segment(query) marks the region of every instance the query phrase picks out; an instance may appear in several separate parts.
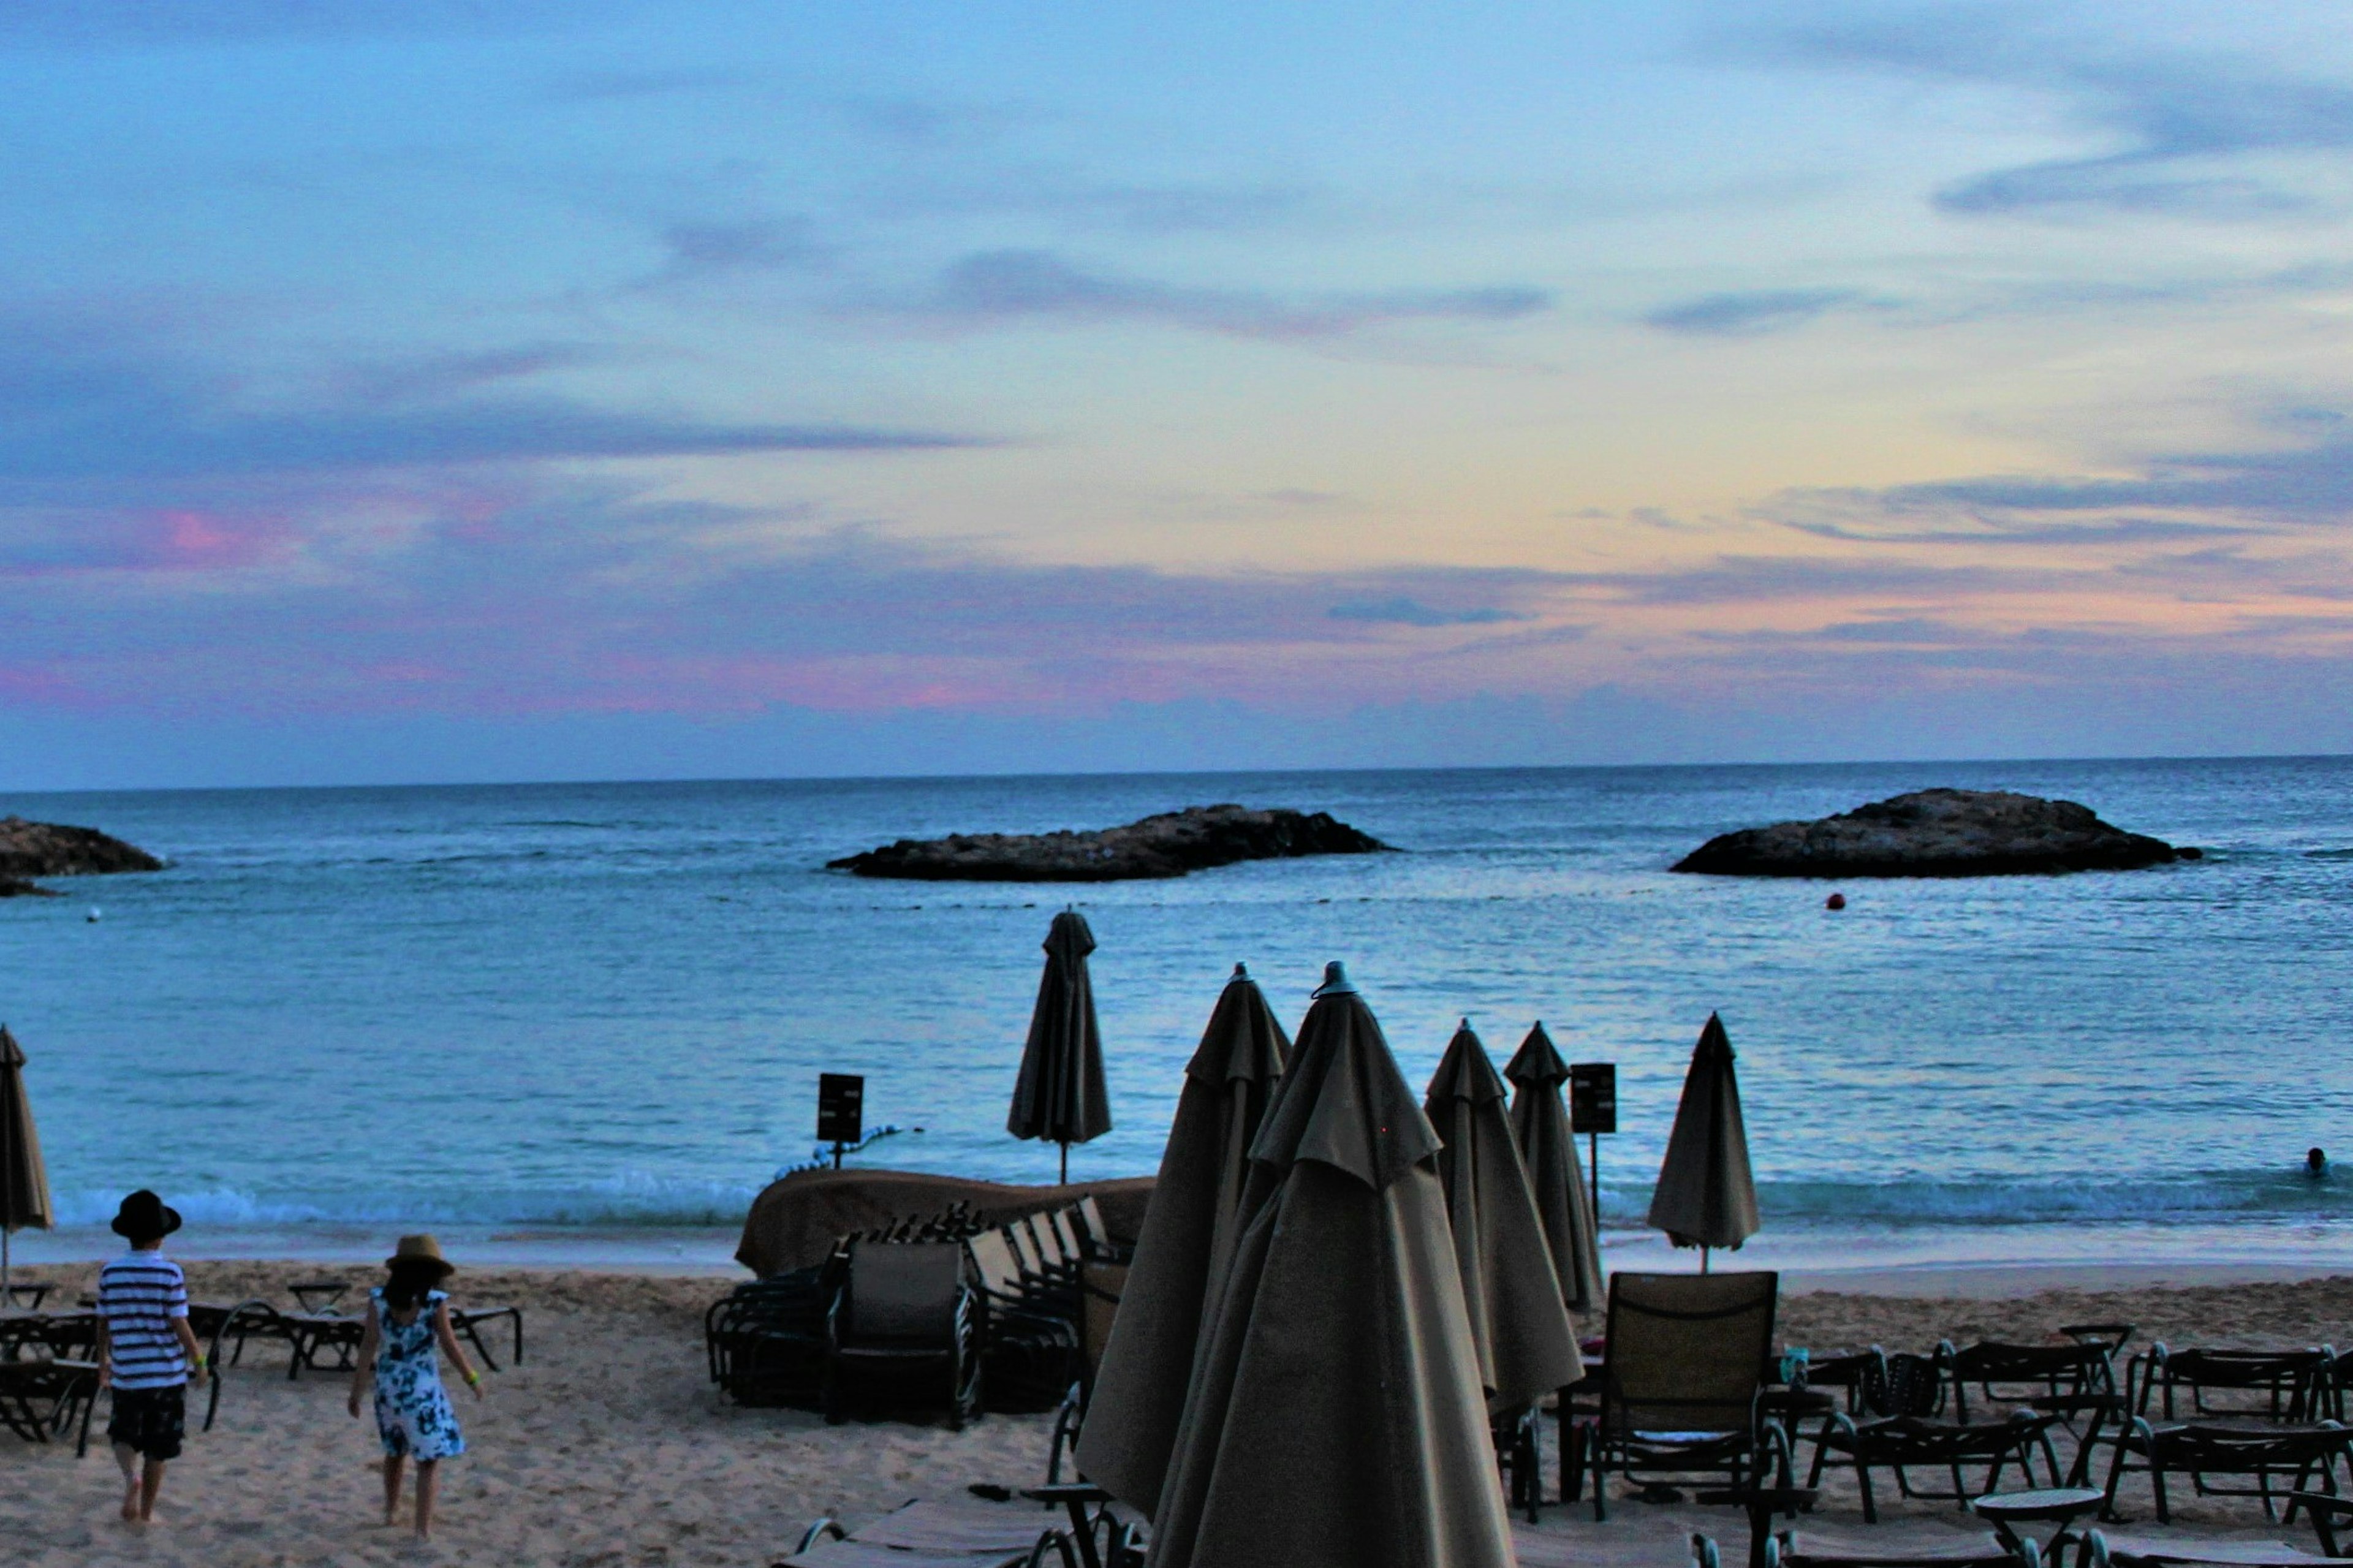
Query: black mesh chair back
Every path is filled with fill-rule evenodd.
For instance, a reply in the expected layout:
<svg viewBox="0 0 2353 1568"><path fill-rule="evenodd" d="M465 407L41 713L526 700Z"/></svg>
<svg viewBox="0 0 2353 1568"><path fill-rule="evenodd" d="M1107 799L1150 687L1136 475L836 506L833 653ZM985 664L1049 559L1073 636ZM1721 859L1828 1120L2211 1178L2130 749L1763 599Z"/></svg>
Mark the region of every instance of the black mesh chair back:
<svg viewBox="0 0 2353 1568"><path fill-rule="evenodd" d="M1880 1355L1875 1365L1866 1365L1862 1373L1857 1413L1874 1417L1932 1417L1943 1408L1946 1395L1942 1366L1937 1357L1907 1352Z"/></svg>
<svg viewBox="0 0 2353 1568"><path fill-rule="evenodd" d="M1737 1432L1751 1427L1763 1368L1771 1349L1778 1298L1778 1274L1767 1272L1692 1275L1618 1273L1611 1278L1607 1331L1610 1421L1625 1430Z"/></svg>
<svg viewBox="0 0 2353 1568"><path fill-rule="evenodd" d="M849 1341L946 1345L954 1342L959 1297L964 1281L965 1247L957 1243L860 1243L851 1249L842 1307L842 1332Z"/></svg>

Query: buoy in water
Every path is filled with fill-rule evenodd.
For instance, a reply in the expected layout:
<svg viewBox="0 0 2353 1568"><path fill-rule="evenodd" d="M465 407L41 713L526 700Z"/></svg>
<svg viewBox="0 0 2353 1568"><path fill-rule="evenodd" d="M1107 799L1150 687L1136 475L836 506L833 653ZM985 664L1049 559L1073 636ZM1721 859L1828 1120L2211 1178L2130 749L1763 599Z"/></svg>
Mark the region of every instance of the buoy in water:
<svg viewBox="0 0 2353 1568"><path fill-rule="evenodd" d="M89 911L86 917L87 923L97 923L100 919L100 910L93 906Z"/></svg>
<svg viewBox="0 0 2353 1568"><path fill-rule="evenodd" d="M1842 893L1834 892L1826 899L1824 907L1831 911L1841 910L1846 908L1847 901Z"/></svg>

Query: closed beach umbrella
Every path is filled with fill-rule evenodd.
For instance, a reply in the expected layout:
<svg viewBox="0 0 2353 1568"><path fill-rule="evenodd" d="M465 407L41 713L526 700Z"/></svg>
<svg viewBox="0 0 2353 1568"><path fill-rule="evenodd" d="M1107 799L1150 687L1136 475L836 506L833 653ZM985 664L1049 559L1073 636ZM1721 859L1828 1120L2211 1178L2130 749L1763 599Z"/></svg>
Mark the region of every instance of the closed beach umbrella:
<svg viewBox="0 0 2353 1568"><path fill-rule="evenodd" d="M1552 1255L1563 1301L1570 1311L1584 1313L1596 1310L1604 1299L1597 1226L1561 1089L1570 1077L1568 1069L1540 1022L1534 1026L1503 1074L1514 1087L1510 1109L1513 1131L1525 1166Z"/></svg>
<svg viewBox="0 0 2353 1568"><path fill-rule="evenodd" d="M1252 1148L1247 1222L1199 1350L1154 1523L1150 1568L1506 1568L1514 1552L1436 1162L1440 1141L1404 1082L1372 1014L1335 964L1301 1028L1283 1082Z"/></svg>
<svg viewBox="0 0 2353 1568"><path fill-rule="evenodd" d="M1148 1516L1156 1508L1204 1320L1229 1263L1247 1216L1241 1207L1251 1147L1290 1050L1290 1042L1256 984L1238 963L1188 1066L1167 1143L1089 1405L1076 1453L1081 1473Z"/></svg>
<svg viewBox="0 0 2353 1568"><path fill-rule="evenodd" d="M1735 1069L1735 1057L1720 1018L1712 1012L1694 1050L1649 1213L1648 1225L1666 1232L1677 1247L1700 1246L1705 1271L1710 1248L1736 1248L1761 1227Z"/></svg>
<svg viewBox="0 0 2353 1568"><path fill-rule="evenodd" d="M1582 1365L1540 1213L1507 1118L1504 1085L1466 1018L1456 1032L1428 1089L1423 1108L1442 1141L1438 1163L1468 1316L1485 1384L1497 1409L1514 1409L1577 1380Z"/></svg>
<svg viewBox="0 0 2353 1568"><path fill-rule="evenodd" d="M5 1025L0 1025L0 1310L8 1306L8 1236L20 1227L49 1228L54 1223L44 1163L22 1074L26 1058Z"/></svg>
<svg viewBox="0 0 2353 1568"><path fill-rule="evenodd" d="M1061 1180L1067 1184L1069 1145L1091 1141L1112 1130L1101 1042L1086 960L1096 945L1086 921L1072 909L1055 915L1043 946L1047 958L1007 1126L1014 1137L1054 1142L1061 1147Z"/></svg>

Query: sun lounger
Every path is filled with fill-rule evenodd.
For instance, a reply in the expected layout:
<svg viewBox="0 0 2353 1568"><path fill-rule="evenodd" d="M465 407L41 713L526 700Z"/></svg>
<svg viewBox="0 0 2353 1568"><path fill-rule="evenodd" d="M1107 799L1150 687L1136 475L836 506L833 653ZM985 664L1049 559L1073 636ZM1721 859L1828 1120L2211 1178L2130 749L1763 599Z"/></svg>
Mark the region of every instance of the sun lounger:
<svg viewBox="0 0 2353 1568"><path fill-rule="evenodd" d="M288 1333L290 1346L288 1380L297 1380L303 1370L321 1370L320 1357L332 1357L332 1364L324 1370L345 1372L353 1370L364 1333L364 1319L332 1313L279 1313Z"/></svg>
<svg viewBox="0 0 2353 1568"><path fill-rule="evenodd" d="M0 1424L29 1443L60 1442L68 1431L77 1431L77 1457L87 1453L89 1424L98 1391L98 1365L93 1362L46 1359L0 1363Z"/></svg>
<svg viewBox="0 0 2353 1568"><path fill-rule="evenodd" d="M2172 1350L2161 1342L2133 1361L2131 1369L2138 1384L2133 1412L2158 1422L2212 1422L2237 1419L2304 1424L2335 1414L2333 1393L2336 1352L2325 1347L2286 1352L2200 1348ZM2232 1401L2216 1397L2232 1393L2242 1396Z"/></svg>
<svg viewBox="0 0 2353 1568"><path fill-rule="evenodd" d="M839 1285L839 1260L742 1285L711 1307L704 1320L709 1375L736 1404L749 1407L791 1406L814 1410L822 1407L828 1342L825 1319Z"/></svg>
<svg viewBox="0 0 2353 1568"><path fill-rule="evenodd" d="M1607 1321L1607 1348L1597 1415L1587 1432L1597 1521L1607 1517L1606 1478L1612 1468L1638 1486L1703 1475L1736 1488L1754 1486L1774 1469L1784 1486L1790 1481L1787 1436L1759 1411L1778 1296L1778 1275L1768 1272L1701 1275L1620 1273L1611 1279Z"/></svg>
<svg viewBox="0 0 2353 1568"><path fill-rule="evenodd" d="M1782 1531L1767 1542L1765 1568L2040 1568L2040 1558L2031 1542L2021 1542L2018 1550L2007 1549L1991 1533L1958 1535L1935 1540L1847 1535L1809 1528L1802 1532ZM1717 1568L1718 1559L1711 1543L1704 1551L1696 1544L1702 1538L1695 1538L1694 1557L1701 1568Z"/></svg>
<svg viewBox="0 0 2353 1568"><path fill-rule="evenodd" d="M254 1298L230 1305L201 1302L190 1304L189 1316L191 1330L208 1345L208 1364L217 1370L223 1363L220 1353L225 1341L231 1346L226 1365L239 1364L248 1340L257 1338L293 1343L294 1331L276 1308L262 1299Z"/></svg>
<svg viewBox="0 0 2353 1568"><path fill-rule="evenodd" d="M2313 1564L2341 1564L2342 1559L2320 1555L2281 1542L2202 1540L2193 1537L2112 1535L2095 1530L2087 1533L2079 1563L2082 1568L2194 1568L2198 1565L2214 1565L2218 1568L2305 1568Z"/></svg>
<svg viewBox="0 0 2353 1568"><path fill-rule="evenodd" d="M2021 1410L2003 1419L1968 1423L1931 1420L1908 1415L1861 1420L1835 1414L1820 1436L1808 1486L1818 1485L1824 1468L1833 1464L1856 1471L1865 1522L1877 1522L1877 1510L1872 1476L1874 1469L1893 1471L1905 1499L1950 1501L1965 1507L1971 1499L1998 1489L2004 1472L2014 1464L2027 1488L2038 1487L2031 1458L2038 1447L2045 1461L2049 1487L2063 1483L2047 1432L2062 1419L2057 1414ZM1950 1491L1924 1489L1909 1475L1915 1467L1946 1470L1953 1482ZM1984 1485L1972 1487L1964 1478L1964 1468L1985 1467Z"/></svg>
<svg viewBox="0 0 2353 1568"><path fill-rule="evenodd" d="M1000 1232L983 1232L966 1242L979 1289L982 1308L981 1352L988 1408L1004 1411L1039 1411L1054 1408L1079 1376L1081 1344L1079 1326L1053 1310L1056 1303L1028 1291L1008 1242Z"/></svg>
<svg viewBox="0 0 2353 1568"><path fill-rule="evenodd" d="M0 1359L23 1360L31 1352L40 1359L96 1359L100 1320L93 1310L65 1312L12 1314L0 1318Z"/></svg>
<svg viewBox="0 0 2353 1568"><path fill-rule="evenodd" d="M983 1371L978 1335L981 1310L963 1243L860 1243L851 1247L844 1282L828 1313L826 1409L829 1423L845 1420L849 1407L881 1391L902 1396L919 1390L924 1404L945 1402L954 1429L979 1414Z"/></svg>
<svg viewBox="0 0 2353 1568"><path fill-rule="evenodd" d="M2088 1476L2093 1450L2106 1426L2122 1423L2128 1402L2118 1387L2107 1342L2094 1337L2065 1345L2029 1345L1986 1342L1957 1350L1939 1347L1951 1382L1956 1418L1968 1422L1970 1388L1975 1385L1985 1404L1999 1408L2023 1408L2059 1416L2076 1441L2076 1456L2066 1483L2081 1487Z"/></svg>
<svg viewBox="0 0 2353 1568"><path fill-rule="evenodd" d="M2331 1422L2305 1427L2189 1425L2174 1426L2157 1425L2137 1415L2117 1435L2106 1490L2109 1498L2103 1516L2115 1521L2118 1485L2128 1471L2144 1471L2150 1476L2157 1518L2162 1524L2171 1519L2166 1483L2168 1474L2188 1474L2197 1495L2262 1498L2268 1518L2276 1500L2287 1502L2283 1519L2294 1516L2295 1493L2310 1489L2335 1495L2337 1467L2353 1456L2353 1431ZM2254 1487L2226 1487L2212 1485L2210 1477L2253 1478Z"/></svg>
<svg viewBox="0 0 2353 1568"><path fill-rule="evenodd" d="M453 1331L468 1339L491 1372L501 1370L481 1337L480 1330L483 1325L501 1321L508 1321L512 1331L512 1357L513 1364L520 1367L523 1359L523 1310L516 1305L501 1305L461 1307L452 1305L449 1313Z"/></svg>
<svg viewBox="0 0 2353 1568"><path fill-rule="evenodd" d="M856 1531L846 1531L831 1519L811 1524L795 1552L776 1564L774 1568L1023 1568L1035 1564L1077 1563L1057 1513L1031 1500L995 1502L968 1497L913 1501Z"/></svg>

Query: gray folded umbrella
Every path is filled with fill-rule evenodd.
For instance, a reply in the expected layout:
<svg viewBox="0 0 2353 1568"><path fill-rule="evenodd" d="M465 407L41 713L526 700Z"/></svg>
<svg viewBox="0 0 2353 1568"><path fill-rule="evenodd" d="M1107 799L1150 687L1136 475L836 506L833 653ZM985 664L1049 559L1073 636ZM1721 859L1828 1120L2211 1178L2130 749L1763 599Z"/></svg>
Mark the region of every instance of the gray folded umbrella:
<svg viewBox="0 0 2353 1568"><path fill-rule="evenodd" d="M1466 1018L1453 1037L1428 1090L1423 1108L1443 1141L1438 1163L1468 1315L1485 1384L1497 1409L1514 1409L1578 1380L1582 1366L1542 1218L1505 1112L1505 1088Z"/></svg>
<svg viewBox="0 0 2353 1568"><path fill-rule="evenodd" d="M0 1025L0 1310L8 1306L8 1236L18 1228L48 1228L55 1223L41 1149L21 1073L27 1058L4 1024Z"/></svg>
<svg viewBox="0 0 2353 1568"><path fill-rule="evenodd" d="M1084 920L1072 909L1055 915L1043 946L1047 958L1007 1125L1014 1137L1055 1142L1061 1149L1061 1181L1068 1183L1068 1147L1099 1137L1112 1128L1099 1031L1086 958L1097 945Z"/></svg>
<svg viewBox="0 0 2353 1568"><path fill-rule="evenodd" d="M1589 1198L1562 1090L1571 1075L1540 1022L1535 1025L1503 1073L1514 1088L1510 1109L1512 1125L1550 1247L1564 1304L1574 1313L1596 1311L1604 1299L1595 1206Z"/></svg>
<svg viewBox="0 0 2353 1568"><path fill-rule="evenodd" d="M1710 1248L1736 1248L1761 1227L1735 1068L1735 1057L1720 1018L1712 1013L1694 1049L1648 1216L1649 1226L1667 1232L1675 1246L1702 1247L1704 1272Z"/></svg>
<svg viewBox="0 0 2353 1568"><path fill-rule="evenodd" d="M1302 1026L1282 1086L1252 1148L1247 1224L1196 1363L1154 1526L1152 1568L1510 1568L1514 1554L1476 1358L1436 1167L1440 1140L1404 1083L1372 1014L1335 966Z"/></svg>
<svg viewBox="0 0 2353 1568"><path fill-rule="evenodd" d="M1206 1313L1214 1302L1247 1217L1241 1207L1251 1147L1290 1050L1290 1042L1256 984L1238 963L1190 1062L1155 1184L1089 1404L1075 1458L1082 1474L1148 1516L1156 1509Z"/></svg>

